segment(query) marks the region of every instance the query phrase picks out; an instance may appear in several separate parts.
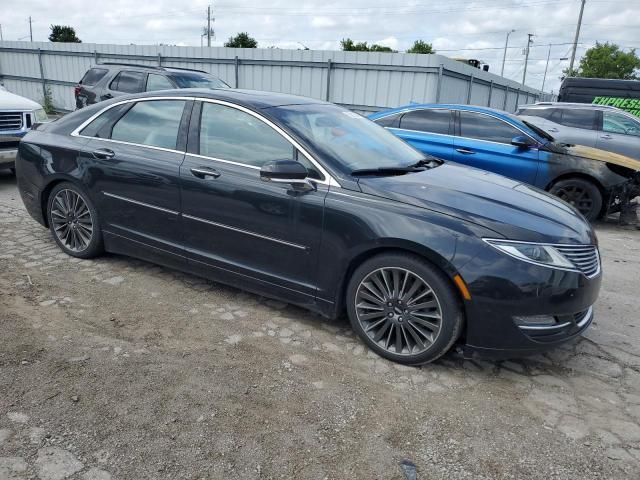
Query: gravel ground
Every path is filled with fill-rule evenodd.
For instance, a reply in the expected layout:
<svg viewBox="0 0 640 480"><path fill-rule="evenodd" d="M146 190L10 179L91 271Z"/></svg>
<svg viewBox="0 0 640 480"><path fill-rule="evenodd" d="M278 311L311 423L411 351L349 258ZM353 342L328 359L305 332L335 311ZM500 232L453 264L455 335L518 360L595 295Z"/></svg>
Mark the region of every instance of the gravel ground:
<svg viewBox="0 0 640 480"><path fill-rule="evenodd" d="M108 255L91 261L70 258L59 251L47 231L30 218L22 206L13 178L0 172L0 480L34 478L45 480L172 479L405 479L401 463L406 458L416 465L418 479L631 479L640 478L640 349L637 300L640 233L602 224L599 229L605 276L594 323L582 339L544 355L510 362L468 361L453 352L434 364L420 368L403 367L384 360L367 351L350 330L345 320L330 322L297 308L136 260Z"/></svg>

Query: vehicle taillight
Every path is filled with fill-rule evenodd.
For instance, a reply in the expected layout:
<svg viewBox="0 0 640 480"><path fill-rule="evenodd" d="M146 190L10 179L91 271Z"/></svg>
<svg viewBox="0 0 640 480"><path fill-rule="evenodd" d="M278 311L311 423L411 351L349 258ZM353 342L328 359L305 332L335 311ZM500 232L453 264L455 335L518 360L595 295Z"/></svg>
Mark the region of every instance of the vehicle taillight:
<svg viewBox="0 0 640 480"><path fill-rule="evenodd" d="M81 89L81 85L79 84L74 87L74 96L77 97L80 93Z"/></svg>

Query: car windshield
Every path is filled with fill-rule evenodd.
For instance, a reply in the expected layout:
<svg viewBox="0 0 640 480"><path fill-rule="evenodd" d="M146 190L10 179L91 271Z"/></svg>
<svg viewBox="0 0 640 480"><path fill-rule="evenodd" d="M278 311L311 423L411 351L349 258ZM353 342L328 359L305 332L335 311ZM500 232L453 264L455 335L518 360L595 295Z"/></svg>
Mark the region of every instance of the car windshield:
<svg viewBox="0 0 640 480"><path fill-rule="evenodd" d="M229 85L217 78L204 73L195 72L183 73L182 73L172 75L171 77L179 88L207 88L211 89L222 88L229 88Z"/></svg>
<svg viewBox="0 0 640 480"><path fill-rule="evenodd" d="M271 113L283 122L298 135L305 139L324 156L336 164L351 172L358 170L401 168L407 168L425 159L425 154L419 152L382 127L356 113L335 105L327 104L306 104L302 105L288 105L272 108Z"/></svg>

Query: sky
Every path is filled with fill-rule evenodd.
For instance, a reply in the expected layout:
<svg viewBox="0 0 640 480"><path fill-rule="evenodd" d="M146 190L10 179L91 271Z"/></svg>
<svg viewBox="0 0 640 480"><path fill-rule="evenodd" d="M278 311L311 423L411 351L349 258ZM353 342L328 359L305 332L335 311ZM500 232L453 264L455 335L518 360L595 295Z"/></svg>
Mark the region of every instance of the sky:
<svg viewBox="0 0 640 480"><path fill-rule="evenodd" d="M206 9L211 4L215 37L211 45L220 46L231 36L244 30L258 41L259 46L292 49L305 48L338 51L342 37L384 45L400 51L408 50L416 38L432 43L437 52L450 57L479 59L489 64L491 72L500 74L507 32L511 31L505 65L505 77L522 82L524 63L523 51L529 33L534 35L529 57L526 84L534 88L541 88L550 47L550 58L544 91L558 91L562 70L570 64L562 58L570 57L581 0L400 0L396 2L377 0L269 0L223 0L211 2L204 0L157 0L151 1L109 0L88 4L86 0L0 0L0 23L4 40L29 40L28 16L32 17L33 41L47 41L50 24L73 25L80 40L87 43L201 45L200 35L206 28ZM575 63L594 42L614 42L625 49L640 48L640 0L587 0Z"/></svg>

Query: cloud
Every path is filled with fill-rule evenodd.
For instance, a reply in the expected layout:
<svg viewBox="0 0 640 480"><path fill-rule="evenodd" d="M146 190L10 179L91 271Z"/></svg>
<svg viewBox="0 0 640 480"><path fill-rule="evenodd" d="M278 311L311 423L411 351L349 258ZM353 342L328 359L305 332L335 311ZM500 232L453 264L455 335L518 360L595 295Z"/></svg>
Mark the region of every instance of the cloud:
<svg viewBox="0 0 640 480"><path fill-rule="evenodd" d="M324 17L313 17L312 21L311 22L311 26L317 28L326 28L333 27L336 25L336 21L334 19L327 17L322 16Z"/></svg>

